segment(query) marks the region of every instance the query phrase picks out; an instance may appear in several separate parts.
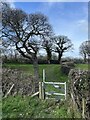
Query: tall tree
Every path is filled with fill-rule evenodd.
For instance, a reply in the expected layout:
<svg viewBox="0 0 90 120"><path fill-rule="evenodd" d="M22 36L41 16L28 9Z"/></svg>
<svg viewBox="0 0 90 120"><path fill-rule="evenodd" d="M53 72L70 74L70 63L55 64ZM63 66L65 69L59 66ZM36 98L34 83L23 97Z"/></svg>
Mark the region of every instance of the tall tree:
<svg viewBox="0 0 90 120"><path fill-rule="evenodd" d="M42 43L43 48L45 49L47 54L47 59L49 65L52 58L53 45L53 43L52 38L51 40L49 36L48 38L45 38Z"/></svg>
<svg viewBox="0 0 90 120"><path fill-rule="evenodd" d="M90 59L90 41L86 41L82 43L79 48L80 56L81 54L84 59L84 62L87 62L87 59Z"/></svg>
<svg viewBox="0 0 90 120"><path fill-rule="evenodd" d="M72 49L73 43L72 45L70 38L69 40L67 36L56 36L51 39L54 39L54 45L53 49L54 47L54 52L58 53L58 62L61 63L61 59L63 55L63 53L67 52L68 50Z"/></svg>
<svg viewBox="0 0 90 120"><path fill-rule="evenodd" d="M39 48L40 42L41 44L40 40L44 38L45 36L49 36L50 35L52 30L51 25L50 25L46 16L40 13L31 14L27 14L23 11L19 9L11 9L7 4L3 3L2 12L2 24L3 28L2 30L3 36L2 34L3 39L11 44L15 45L15 46L18 51L22 56L27 58L33 61L34 71L35 80L36 86L39 84L37 84L39 80L38 65L37 55ZM37 90L38 89L34 90L37 91Z"/></svg>

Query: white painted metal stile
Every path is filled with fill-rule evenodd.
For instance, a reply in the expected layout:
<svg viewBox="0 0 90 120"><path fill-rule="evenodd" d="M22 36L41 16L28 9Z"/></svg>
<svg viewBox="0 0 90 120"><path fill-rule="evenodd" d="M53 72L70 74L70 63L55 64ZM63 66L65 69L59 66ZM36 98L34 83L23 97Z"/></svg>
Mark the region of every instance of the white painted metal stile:
<svg viewBox="0 0 90 120"><path fill-rule="evenodd" d="M42 87L44 87L44 84L50 84L55 86L56 85L64 85L65 93L64 94L60 93L55 93L55 92L51 94L51 93L49 92L45 92L46 95L52 95L52 94L55 95L61 95L65 96L65 101L66 99L66 82L45 82L45 69L43 69L43 80Z"/></svg>

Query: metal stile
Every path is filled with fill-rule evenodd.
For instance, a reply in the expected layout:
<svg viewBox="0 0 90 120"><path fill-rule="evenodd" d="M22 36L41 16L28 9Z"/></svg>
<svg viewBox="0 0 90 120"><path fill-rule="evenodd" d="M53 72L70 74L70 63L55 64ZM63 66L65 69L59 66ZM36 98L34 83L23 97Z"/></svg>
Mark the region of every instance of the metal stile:
<svg viewBox="0 0 90 120"><path fill-rule="evenodd" d="M57 97L60 96L64 96L66 101L66 82L45 82L45 70L43 68L43 81L41 85L42 85L41 89L42 87L42 98L45 99L50 99L49 97L46 97L46 95L51 96L52 95L56 95ZM59 85L64 85L64 93L59 93L51 91L47 92L45 90L45 85L53 85L54 88L59 89ZM54 98L50 98L52 99L56 99Z"/></svg>

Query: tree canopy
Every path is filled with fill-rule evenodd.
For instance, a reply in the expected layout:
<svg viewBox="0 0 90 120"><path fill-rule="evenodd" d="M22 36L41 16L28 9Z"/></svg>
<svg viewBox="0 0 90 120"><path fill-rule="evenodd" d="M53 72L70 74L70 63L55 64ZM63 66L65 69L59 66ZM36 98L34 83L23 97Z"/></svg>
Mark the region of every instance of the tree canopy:
<svg viewBox="0 0 90 120"><path fill-rule="evenodd" d="M68 50L72 49L73 45L70 39L66 36L62 36L58 35L60 36L56 36L52 38L54 41L54 48L53 46L54 52L58 53L58 60L60 63L61 59L62 55L63 57L63 53L67 52Z"/></svg>
<svg viewBox="0 0 90 120"><path fill-rule="evenodd" d="M34 57L37 53L38 49L39 49L40 41L41 40L46 36L49 36L52 30L52 29L48 21L47 17L40 13L30 14L29 15L24 12L24 11L17 9L12 9L8 7L6 7L3 9L2 16L2 23L3 27L2 31L4 39L5 39L6 36L6 38L5 42L8 38L9 41L7 41L13 43L16 47L17 50L25 57L26 57L30 59L34 59Z"/></svg>
<svg viewBox="0 0 90 120"><path fill-rule="evenodd" d="M85 41L80 45L79 49L80 55L84 58L84 62L86 62L89 57L90 59L90 41Z"/></svg>

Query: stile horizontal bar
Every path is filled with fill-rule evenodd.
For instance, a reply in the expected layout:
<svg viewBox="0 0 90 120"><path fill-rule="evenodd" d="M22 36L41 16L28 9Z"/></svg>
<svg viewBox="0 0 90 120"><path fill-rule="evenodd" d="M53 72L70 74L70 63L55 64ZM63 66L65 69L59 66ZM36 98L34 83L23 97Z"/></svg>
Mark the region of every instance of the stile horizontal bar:
<svg viewBox="0 0 90 120"><path fill-rule="evenodd" d="M55 100L55 98L50 98L46 97L46 99L51 99Z"/></svg>
<svg viewBox="0 0 90 120"><path fill-rule="evenodd" d="M59 93L53 93L45 92L46 95L64 95L65 97L65 94Z"/></svg>
<svg viewBox="0 0 90 120"><path fill-rule="evenodd" d="M65 85L66 83L65 81L64 83L58 82L43 82L46 84L61 84Z"/></svg>
<svg viewBox="0 0 90 120"><path fill-rule="evenodd" d="M54 93L54 95L64 95L65 97L65 94L59 93Z"/></svg>

